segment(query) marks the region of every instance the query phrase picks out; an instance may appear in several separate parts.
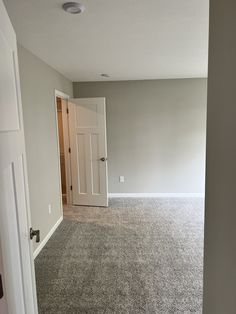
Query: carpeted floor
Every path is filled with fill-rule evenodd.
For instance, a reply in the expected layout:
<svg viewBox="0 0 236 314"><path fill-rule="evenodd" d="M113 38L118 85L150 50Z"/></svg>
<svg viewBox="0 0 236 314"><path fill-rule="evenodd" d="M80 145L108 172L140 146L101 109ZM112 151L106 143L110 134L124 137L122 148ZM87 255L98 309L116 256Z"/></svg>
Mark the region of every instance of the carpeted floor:
<svg viewBox="0 0 236 314"><path fill-rule="evenodd" d="M68 208L64 216L70 218L63 221L35 261L38 299L40 314L73 314L78 313L85 314L102 313L106 314L173 313L202 313L203 234L204 214L202 199L111 199L109 208L78 207Z"/></svg>

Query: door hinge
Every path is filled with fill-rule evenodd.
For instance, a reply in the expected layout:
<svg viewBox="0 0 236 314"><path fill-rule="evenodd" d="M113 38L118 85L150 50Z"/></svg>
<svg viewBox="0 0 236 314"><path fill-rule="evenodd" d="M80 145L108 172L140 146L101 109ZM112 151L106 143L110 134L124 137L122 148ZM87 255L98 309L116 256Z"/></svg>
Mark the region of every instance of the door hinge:
<svg viewBox="0 0 236 314"><path fill-rule="evenodd" d="M69 109L67 107L66 111L68 115L69 113Z"/></svg>
<svg viewBox="0 0 236 314"><path fill-rule="evenodd" d="M71 153L71 148L69 146L69 153Z"/></svg>
<svg viewBox="0 0 236 314"><path fill-rule="evenodd" d="M71 192L73 189L72 184L70 187Z"/></svg>

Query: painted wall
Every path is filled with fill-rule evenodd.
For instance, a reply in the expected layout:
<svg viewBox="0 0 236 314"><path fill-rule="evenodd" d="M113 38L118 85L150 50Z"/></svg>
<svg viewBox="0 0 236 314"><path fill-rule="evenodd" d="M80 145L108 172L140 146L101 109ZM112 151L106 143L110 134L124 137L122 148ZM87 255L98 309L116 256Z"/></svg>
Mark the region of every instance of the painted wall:
<svg viewBox="0 0 236 314"><path fill-rule="evenodd" d="M54 90L57 89L72 96L72 83L31 53L22 47L18 45L20 75L22 96L24 124L25 128L27 162L28 166L29 186L32 223L33 228L41 230L41 240L45 237L61 216L60 190L59 185L60 179L59 172L56 130L56 109L54 99ZM52 207L52 212L49 216L48 206L50 203ZM35 244L34 249L38 246Z"/></svg>
<svg viewBox="0 0 236 314"><path fill-rule="evenodd" d="M204 193L204 186L206 115L207 79L177 79L175 80L124 81L114 82L98 82L74 83L74 97L106 97L107 109L108 166L109 174L109 193L136 193L140 192L155 193ZM126 183L119 183L119 175L124 175Z"/></svg>
<svg viewBox="0 0 236 314"><path fill-rule="evenodd" d="M232 314L236 313L236 273L235 269L236 263L236 203L235 199L236 185L236 84L235 76L236 68L236 39L235 35L236 23L236 2L229 0L210 0L210 30L209 63L208 104L207 135L207 160L206 183L206 208L205 231L204 298L204 314Z"/></svg>

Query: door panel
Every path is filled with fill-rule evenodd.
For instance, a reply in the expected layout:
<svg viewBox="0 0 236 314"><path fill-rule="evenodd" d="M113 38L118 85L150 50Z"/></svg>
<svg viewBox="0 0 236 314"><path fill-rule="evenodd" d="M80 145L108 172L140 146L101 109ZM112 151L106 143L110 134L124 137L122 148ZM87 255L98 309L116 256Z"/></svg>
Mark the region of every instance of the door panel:
<svg viewBox="0 0 236 314"><path fill-rule="evenodd" d="M88 193L87 192L86 170L86 143L85 134L77 134L77 149L76 147L78 154L78 173L77 171L78 179L79 182L78 187L79 193L84 194Z"/></svg>
<svg viewBox="0 0 236 314"><path fill-rule="evenodd" d="M25 148L23 125L18 66L16 39L15 34L4 6L2 0L0 0L0 109L0 204L0 235L2 267L2 274L5 280L4 290L5 300L8 306L8 310L10 314L37 314L37 307L33 258L32 253L32 249L29 237L30 220L28 187L26 167Z"/></svg>
<svg viewBox="0 0 236 314"><path fill-rule="evenodd" d="M79 127L91 128L92 127L98 127L98 110L99 104L95 104L87 103L89 104L82 103L81 102L79 106L78 103L75 109L76 111L76 122L77 120L76 126Z"/></svg>
<svg viewBox="0 0 236 314"><path fill-rule="evenodd" d="M91 179L92 185L92 193L95 194L101 194L100 177L100 167L99 144L99 134L91 134L91 154L92 172L92 181Z"/></svg>
<svg viewBox="0 0 236 314"><path fill-rule="evenodd" d="M8 242L2 241L3 265L6 280L6 293L9 311L11 313L17 313L17 309L21 313L25 313L25 309L23 287L23 281L21 267L21 256L19 238L19 228L17 218L17 199L15 187L16 186L15 175L15 165L13 161L7 165L7 167L0 172L0 183L1 189L0 193L1 205L1 221L4 221L1 227L1 239L7 239Z"/></svg>
<svg viewBox="0 0 236 314"><path fill-rule="evenodd" d="M107 206L108 204L107 177L107 163L106 126L105 103L105 98L87 98L85 99L71 99L68 105L69 107L69 127L70 133L72 177L73 195L73 204L78 205ZM106 159L103 161L100 159L102 158Z"/></svg>

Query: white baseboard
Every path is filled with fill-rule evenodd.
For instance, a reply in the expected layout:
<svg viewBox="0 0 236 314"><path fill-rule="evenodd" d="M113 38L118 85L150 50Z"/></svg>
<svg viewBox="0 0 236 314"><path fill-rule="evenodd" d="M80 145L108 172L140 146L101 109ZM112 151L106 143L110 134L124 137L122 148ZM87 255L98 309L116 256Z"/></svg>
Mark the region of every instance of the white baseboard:
<svg viewBox="0 0 236 314"><path fill-rule="evenodd" d="M51 229L44 239L40 242L39 246L37 247L33 253L33 258L35 259L41 251L48 241L55 231L62 221L63 220L63 216L61 216L54 226Z"/></svg>
<svg viewBox="0 0 236 314"><path fill-rule="evenodd" d="M109 193L109 197L112 198L150 198L154 197L159 198L190 198L195 197L204 198L204 193Z"/></svg>

